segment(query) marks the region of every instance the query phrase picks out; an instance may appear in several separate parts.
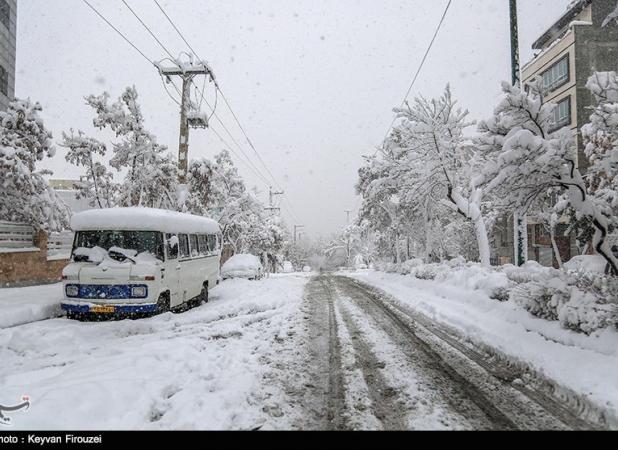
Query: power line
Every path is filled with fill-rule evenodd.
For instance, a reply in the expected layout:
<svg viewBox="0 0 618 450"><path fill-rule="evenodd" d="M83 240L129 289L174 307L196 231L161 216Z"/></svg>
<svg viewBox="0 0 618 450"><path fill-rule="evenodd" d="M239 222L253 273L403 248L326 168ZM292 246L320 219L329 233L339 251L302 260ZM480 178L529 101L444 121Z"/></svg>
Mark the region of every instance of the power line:
<svg viewBox="0 0 618 450"><path fill-rule="evenodd" d="M229 102L216 81L215 82L215 87L220 94L231 113L236 123L243 134L247 142L258 158L260 162L277 187L281 189L281 187L264 161L254 145L248 136L245 130L231 106ZM197 58L202 59L190 44L178 27L157 0L153 0L181 38ZM202 99L205 93L202 90Z"/></svg>
<svg viewBox="0 0 618 450"><path fill-rule="evenodd" d="M241 162L257 176L259 180L263 183L268 187L269 185L268 181L261 175L256 172L250 165L241 158L239 156L233 149L229 144L215 129L211 127L210 129L221 142L224 146L227 149L235 155L238 159Z"/></svg>
<svg viewBox="0 0 618 450"><path fill-rule="evenodd" d="M230 131L229 129L221 119L214 109L205 98L204 101L208 108L212 109L212 116L214 116L227 134L235 145L245 158L249 164L253 167L254 173L258 173L261 179L263 180L267 180L266 178L252 161ZM270 183L266 181L267 185Z"/></svg>
<svg viewBox="0 0 618 450"><path fill-rule="evenodd" d="M166 12L161 5L157 0L154 0L155 4L156 4L167 19L175 30L179 35L184 42L198 59L200 59L199 57L187 40Z"/></svg>
<svg viewBox="0 0 618 450"><path fill-rule="evenodd" d="M278 184L276 179L263 160L261 156L252 142L248 136L245 130L242 126L237 116L231 107L231 106L225 95L223 93L218 85L216 87L219 91L226 105L231 113L239 128L240 129L249 145L255 153L263 166L278 187L281 188Z"/></svg>
<svg viewBox="0 0 618 450"><path fill-rule="evenodd" d="M106 18L87 0L82 0L85 4L91 8L100 18L118 34L132 47L145 59L150 63L154 65L154 62L150 59L130 40L117 28Z"/></svg>
<svg viewBox="0 0 618 450"><path fill-rule="evenodd" d="M404 106L419 76L429 55L444 22L448 12L451 6L452 0L449 0L444 11L440 21L436 29L429 45L420 64L418 69L415 74L411 83L401 104L402 108ZM384 137L383 142L385 142L389 135L397 119L397 116L395 116L390 125ZM378 150L375 154L377 154Z"/></svg>
<svg viewBox="0 0 618 450"><path fill-rule="evenodd" d="M247 142L257 156L260 162L277 187L281 190L283 190L255 147L245 130L226 97L220 88L220 87L215 79L214 82L216 89L223 99L226 105L244 136ZM155 3L184 42L196 57L201 60L200 56L198 54L190 44L178 27L167 13L158 0L154 0ZM213 111L212 116L218 119L218 120L247 159L250 160L246 155L231 133L216 113L216 108L211 108ZM296 215L293 207L286 194L284 199L288 204L292 212ZM206 101L204 99L205 94L203 89L202 91L202 101Z"/></svg>
<svg viewBox="0 0 618 450"><path fill-rule="evenodd" d="M155 40L161 47L170 57L173 61L174 60L174 56L172 54L165 46L157 37L153 32L144 22L140 17L131 7L126 1L127 0L122 0L123 4L125 5L141 24L146 30Z"/></svg>

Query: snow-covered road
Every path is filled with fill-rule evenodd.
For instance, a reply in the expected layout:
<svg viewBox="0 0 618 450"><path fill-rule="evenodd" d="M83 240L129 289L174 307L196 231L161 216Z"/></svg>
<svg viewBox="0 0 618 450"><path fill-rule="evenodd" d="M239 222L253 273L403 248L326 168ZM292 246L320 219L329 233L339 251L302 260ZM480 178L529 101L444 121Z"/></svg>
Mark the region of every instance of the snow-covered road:
<svg viewBox="0 0 618 450"><path fill-rule="evenodd" d="M580 418L555 399L521 382L522 373L516 368L501 364L449 335L446 330L397 308L378 292L349 278L326 275L314 278L308 287L308 301L313 304L313 320L318 326L313 333L314 363L311 367L316 380L328 378L328 383L323 383L323 428L350 429L586 429L595 427Z"/></svg>
<svg viewBox="0 0 618 450"><path fill-rule="evenodd" d="M285 428L289 426L281 412L282 404L289 403L277 383L272 383L273 373L298 347L294 340L300 318L299 310L308 276L293 275L270 278L257 282L230 279L212 291L210 303L182 314L168 314L143 320L100 323L83 323L62 319L53 319L0 330L0 404L12 404L28 394L32 403L30 410L12 415L14 429L222 429Z"/></svg>
<svg viewBox="0 0 618 450"><path fill-rule="evenodd" d="M135 321L83 323L58 318L0 329L0 404L16 404L26 394L31 400L30 410L12 414L14 429L426 429L587 429L596 427L559 399L526 378L525 370L453 334L452 330L367 285L344 276L299 274L276 276L256 282L230 279L212 291L211 302L191 311ZM414 294L430 300L430 291L417 290Z"/></svg>

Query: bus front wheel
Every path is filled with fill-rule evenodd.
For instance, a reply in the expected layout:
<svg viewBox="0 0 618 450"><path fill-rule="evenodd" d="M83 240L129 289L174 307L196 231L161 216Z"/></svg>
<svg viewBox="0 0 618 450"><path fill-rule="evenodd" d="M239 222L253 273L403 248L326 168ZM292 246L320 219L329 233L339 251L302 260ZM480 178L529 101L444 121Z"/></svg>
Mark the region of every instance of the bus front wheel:
<svg viewBox="0 0 618 450"><path fill-rule="evenodd" d="M158 301L157 302L157 312L160 314L168 312L171 310L171 306L170 299L169 295L166 293L162 293L159 297Z"/></svg>
<svg viewBox="0 0 618 450"><path fill-rule="evenodd" d="M205 303L204 304L209 302L209 294L208 283L204 283L203 286L200 296L201 303Z"/></svg>

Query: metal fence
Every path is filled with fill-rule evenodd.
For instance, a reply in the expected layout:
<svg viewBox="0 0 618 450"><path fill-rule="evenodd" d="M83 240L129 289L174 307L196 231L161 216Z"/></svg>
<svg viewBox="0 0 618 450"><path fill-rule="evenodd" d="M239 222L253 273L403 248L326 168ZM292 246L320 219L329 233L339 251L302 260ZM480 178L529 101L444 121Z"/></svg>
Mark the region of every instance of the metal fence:
<svg viewBox="0 0 618 450"><path fill-rule="evenodd" d="M25 248L30 249L34 247L35 231L32 226L25 224L0 221L0 249L20 249Z"/></svg>

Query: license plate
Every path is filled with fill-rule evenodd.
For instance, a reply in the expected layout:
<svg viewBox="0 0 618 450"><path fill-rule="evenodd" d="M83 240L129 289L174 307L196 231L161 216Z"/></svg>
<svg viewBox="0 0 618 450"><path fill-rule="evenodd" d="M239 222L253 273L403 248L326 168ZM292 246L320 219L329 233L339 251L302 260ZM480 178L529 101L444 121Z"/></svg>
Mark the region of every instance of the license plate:
<svg viewBox="0 0 618 450"><path fill-rule="evenodd" d="M95 313L115 313L115 307L113 306L92 306L94 307L90 307L90 312Z"/></svg>

